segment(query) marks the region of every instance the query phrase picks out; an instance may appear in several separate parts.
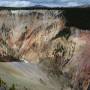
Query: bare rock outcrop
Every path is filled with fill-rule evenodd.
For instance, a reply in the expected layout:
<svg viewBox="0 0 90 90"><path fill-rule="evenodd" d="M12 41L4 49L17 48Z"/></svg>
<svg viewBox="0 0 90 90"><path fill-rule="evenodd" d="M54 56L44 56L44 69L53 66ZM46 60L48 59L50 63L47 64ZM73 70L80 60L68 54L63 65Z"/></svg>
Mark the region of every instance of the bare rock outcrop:
<svg viewBox="0 0 90 90"><path fill-rule="evenodd" d="M90 32L80 30L80 29L73 27L66 27L65 24L65 19L61 10L32 10L28 11L18 10L16 11L0 11L0 59L6 61L12 61L12 58L14 61L18 61L20 59L25 59L31 62L39 63L40 67L46 71L51 76L53 75L59 77L63 77L63 80L60 80L60 83L64 82L63 83L67 86L65 87L63 85L64 90L68 90L66 88L69 88L69 90L87 90L89 86L90 82L90 57L90 52L89 54L90 46L90 41L89 43L90 36ZM64 81L67 80L68 84Z"/></svg>

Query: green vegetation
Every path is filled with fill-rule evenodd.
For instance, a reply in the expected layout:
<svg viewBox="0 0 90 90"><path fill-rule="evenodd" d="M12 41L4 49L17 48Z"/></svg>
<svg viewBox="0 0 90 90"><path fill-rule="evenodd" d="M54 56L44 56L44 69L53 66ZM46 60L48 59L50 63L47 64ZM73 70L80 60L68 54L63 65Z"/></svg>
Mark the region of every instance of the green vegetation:
<svg viewBox="0 0 90 90"><path fill-rule="evenodd" d="M9 90L16 90L15 85L16 84L12 84L12 85Z"/></svg>
<svg viewBox="0 0 90 90"><path fill-rule="evenodd" d="M3 89L7 90L9 89L8 88L10 89L9 90L15 90L16 90L15 85L16 84L12 84L12 86L10 88L7 86L7 83L3 80L0 78L0 87L5 88Z"/></svg>
<svg viewBox="0 0 90 90"><path fill-rule="evenodd" d="M2 85L6 85L6 81L5 83L0 77L0 88Z"/></svg>
<svg viewBox="0 0 90 90"><path fill-rule="evenodd" d="M19 90L17 87L16 89L16 85L14 83L10 86L8 86L8 85L5 81L0 78L0 89L1 90L1 88L4 88L4 90ZM24 86L22 90L28 90L28 88ZM30 88L29 90L31 90ZM20 90L21 90L22 89L20 89Z"/></svg>

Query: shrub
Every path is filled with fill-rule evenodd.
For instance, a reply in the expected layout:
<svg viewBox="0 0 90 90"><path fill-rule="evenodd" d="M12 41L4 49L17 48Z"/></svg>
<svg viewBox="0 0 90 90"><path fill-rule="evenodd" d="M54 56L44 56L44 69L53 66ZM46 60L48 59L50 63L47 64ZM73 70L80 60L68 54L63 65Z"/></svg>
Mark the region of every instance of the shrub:
<svg viewBox="0 0 90 90"><path fill-rule="evenodd" d="M16 84L12 84L12 85L9 90L16 90L15 85Z"/></svg>

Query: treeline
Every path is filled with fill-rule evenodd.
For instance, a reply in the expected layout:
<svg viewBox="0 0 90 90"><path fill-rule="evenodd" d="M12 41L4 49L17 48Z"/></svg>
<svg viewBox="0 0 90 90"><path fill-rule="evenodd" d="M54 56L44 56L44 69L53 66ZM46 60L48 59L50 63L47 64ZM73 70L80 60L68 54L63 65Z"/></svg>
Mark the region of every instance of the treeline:
<svg viewBox="0 0 90 90"><path fill-rule="evenodd" d="M38 5L34 6L26 7L2 7L4 6L0 7L0 10L29 10L38 9L36 10L40 9L53 10L70 10L68 11L73 10L85 10L90 9L90 7L82 7L84 6L80 7L49 7Z"/></svg>

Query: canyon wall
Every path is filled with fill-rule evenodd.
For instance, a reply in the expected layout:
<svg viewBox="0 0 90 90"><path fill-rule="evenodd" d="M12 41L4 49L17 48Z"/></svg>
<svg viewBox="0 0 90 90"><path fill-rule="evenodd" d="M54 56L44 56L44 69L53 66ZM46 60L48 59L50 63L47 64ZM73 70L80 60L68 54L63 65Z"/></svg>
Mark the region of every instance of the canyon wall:
<svg viewBox="0 0 90 90"><path fill-rule="evenodd" d="M90 46L89 48L90 43L89 40L90 36L90 32L86 30L87 31L84 31L75 27L69 26L70 27L66 26L67 19L63 16L63 10L15 10L17 11L11 10L1 10L0 13L0 60L3 61L13 61L26 60L29 62L34 63L38 63L42 69L49 73L49 75L54 75L61 76L65 77L65 81L67 78L69 85L65 84L68 88L69 86L69 90L73 89L72 88L76 90L87 90L88 87L90 82L90 69L89 71L90 63L89 59L90 55L89 52ZM64 90L67 88L65 86L65 88ZM83 67L84 65L84 69Z"/></svg>
<svg viewBox="0 0 90 90"><path fill-rule="evenodd" d="M60 17L62 17L61 13L63 12L61 11L55 10L57 11L52 10L48 11L49 10L30 10L28 11L18 10L16 11L0 11L0 30L1 38L0 36L1 44L3 44L3 48L1 45L1 49L2 51L0 52L4 57L4 53L6 55L12 54L17 56L14 57L18 57L22 58L22 57L26 59L35 61L39 59L40 55L42 56L42 52L46 45L47 48L47 43L48 45L50 41L59 31L63 30L65 21Z"/></svg>

